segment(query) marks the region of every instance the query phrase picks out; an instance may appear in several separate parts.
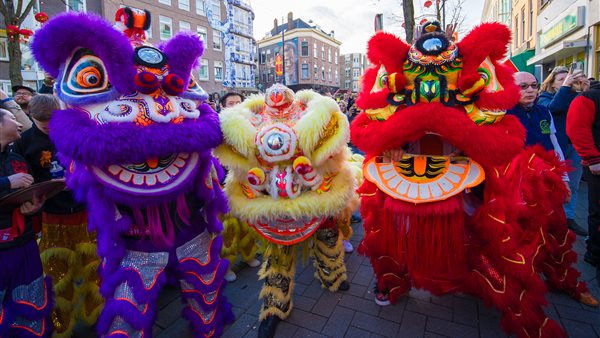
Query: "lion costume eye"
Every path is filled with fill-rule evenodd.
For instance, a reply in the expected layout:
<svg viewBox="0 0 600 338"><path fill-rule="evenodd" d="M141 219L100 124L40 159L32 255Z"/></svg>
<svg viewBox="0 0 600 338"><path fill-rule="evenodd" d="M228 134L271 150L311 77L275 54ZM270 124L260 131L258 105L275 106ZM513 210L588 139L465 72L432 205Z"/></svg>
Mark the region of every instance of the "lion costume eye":
<svg viewBox="0 0 600 338"><path fill-rule="evenodd" d="M111 86L108 80L107 72L103 62L91 51L87 49L81 49L76 51L65 69L61 83L61 90L63 95L75 99L80 96L85 95L103 94L111 90Z"/></svg>
<svg viewBox="0 0 600 338"><path fill-rule="evenodd" d="M384 66L382 65L381 65L378 71L376 80L372 89L371 88L371 93L374 93L379 92L385 89L387 89L388 85L388 74Z"/></svg>

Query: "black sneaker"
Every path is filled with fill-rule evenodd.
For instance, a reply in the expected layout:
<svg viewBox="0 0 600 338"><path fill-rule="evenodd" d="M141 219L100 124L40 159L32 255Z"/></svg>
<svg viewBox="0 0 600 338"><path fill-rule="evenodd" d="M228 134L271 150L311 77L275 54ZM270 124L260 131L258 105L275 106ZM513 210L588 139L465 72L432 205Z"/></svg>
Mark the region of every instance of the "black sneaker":
<svg viewBox="0 0 600 338"><path fill-rule="evenodd" d="M598 261L589 251L585 251L587 252L584 255L584 261L593 266L598 266Z"/></svg>
<svg viewBox="0 0 600 338"><path fill-rule="evenodd" d="M275 334L275 331L277 326L281 320L280 318L274 315L269 315L271 316L268 316L260 323L258 331L258 338L273 338Z"/></svg>
<svg viewBox="0 0 600 338"><path fill-rule="evenodd" d="M588 236L588 231L578 225L574 219L567 219L568 228L572 230L575 234L582 236Z"/></svg>

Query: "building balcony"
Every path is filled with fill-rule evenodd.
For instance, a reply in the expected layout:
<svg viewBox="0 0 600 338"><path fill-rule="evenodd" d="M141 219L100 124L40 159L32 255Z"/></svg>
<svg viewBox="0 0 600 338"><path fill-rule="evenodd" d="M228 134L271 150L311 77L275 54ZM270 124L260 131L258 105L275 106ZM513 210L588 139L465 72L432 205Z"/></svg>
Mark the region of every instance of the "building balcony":
<svg viewBox="0 0 600 338"><path fill-rule="evenodd" d="M240 8L248 11L252 13L254 18L254 13L249 0L230 0L229 2L236 6Z"/></svg>

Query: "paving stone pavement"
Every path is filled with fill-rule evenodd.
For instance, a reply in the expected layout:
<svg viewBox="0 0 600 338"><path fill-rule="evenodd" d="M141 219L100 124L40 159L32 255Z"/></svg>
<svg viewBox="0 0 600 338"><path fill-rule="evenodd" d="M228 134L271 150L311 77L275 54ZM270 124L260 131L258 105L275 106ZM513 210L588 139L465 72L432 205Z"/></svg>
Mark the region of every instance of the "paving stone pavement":
<svg viewBox="0 0 600 338"><path fill-rule="evenodd" d="M466 338L470 337L493 338L507 337L500 328L499 312L494 309L485 307L481 300L465 295L452 295L436 297L425 291L413 289L407 296L396 304L385 307L378 306L373 302L374 275L368 259L355 253L346 256L347 271L351 287L347 292L331 293L323 290L313 276L314 270L311 262L298 267L293 298L294 308L290 317L278 326L276 337L343 337L347 338L390 337L424 338L447 337ZM258 297L262 283L257 280L257 268L250 268L244 265L235 265L239 279L226 287L225 294L233 306L236 321L225 329L223 337L257 337L259 305ZM545 310L550 317L558 321L572 338L589 338L600 337L600 311L580 304L563 293L550 292L547 296L549 303ZM176 288L167 288L161 293L158 303L159 312L154 329L154 338L183 338L192 337L186 321L180 315L182 306ZM578 268L594 296L600 298L600 289L595 278L595 269L581 260L585 247L583 237L578 236L575 249L579 255ZM587 185L582 181L576 212L578 224L587 226ZM362 224L354 224L355 233L351 241L356 248L363 234ZM93 332L90 328L78 327L76 337L94 337Z"/></svg>

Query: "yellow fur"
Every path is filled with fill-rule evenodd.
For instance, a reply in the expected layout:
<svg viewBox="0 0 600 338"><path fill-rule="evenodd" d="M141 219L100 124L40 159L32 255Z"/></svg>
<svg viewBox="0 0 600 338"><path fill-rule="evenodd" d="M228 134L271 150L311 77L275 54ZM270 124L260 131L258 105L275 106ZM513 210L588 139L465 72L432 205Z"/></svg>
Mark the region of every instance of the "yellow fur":
<svg viewBox="0 0 600 338"><path fill-rule="evenodd" d="M250 200L244 195L239 184L233 180L229 179L226 181L225 190L230 200L231 213L238 218L252 221L256 221L259 217L280 218L283 216L288 216L294 218L300 218L304 216L317 215L329 217L334 217L343 209L354 196L354 181L352 172L347 168L344 167L333 180L331 190L323 194L319 194L314 191L306 192L294 199L281 199L275 200L270 196L260 196Z"/></svg>

